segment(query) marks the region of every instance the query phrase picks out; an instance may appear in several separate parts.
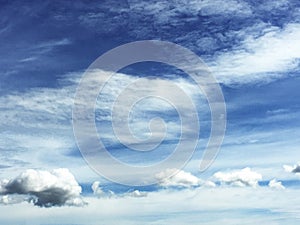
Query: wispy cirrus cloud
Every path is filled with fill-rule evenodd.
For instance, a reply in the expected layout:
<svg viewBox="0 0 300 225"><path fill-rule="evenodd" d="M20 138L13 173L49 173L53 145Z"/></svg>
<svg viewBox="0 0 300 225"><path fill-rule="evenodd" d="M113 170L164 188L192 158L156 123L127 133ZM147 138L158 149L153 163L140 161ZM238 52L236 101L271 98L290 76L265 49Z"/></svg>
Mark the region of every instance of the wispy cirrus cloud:
<svg viewBox="0 0 300 225"><path fill-rule="evenodd" d="M291 72L299 69L300 49L299 45L300 33L300 24L294 23L285 25L283 28L275 27L267 27L260 36L252 36L251 33L244 36L244 40L231 51L220 53L212 67L213 72L215 73L218 80L226 84L235 83L244 83L264 81L270 81L285 76L287 72Z"/></svg>
<svg viewBox="0 0 300 225"><path fill-rule="evenodd" d="M59 161L63 163L62 167L78 164L79 157L75 158L68 155L71 150L76 148L73 137L71 118L74 95L78 84L81 73L74 73L65 76L57 88L33 88L22 94L18 93L4 95L0 97L0 106L2 110L0 117L3 130L0 140L3 150L1 160L9 166L13 163L23 165L24 161L42 166L44 162L50 167ZM108 147L112 149L120 148L109 125L105 124L112 119L110 115L114 100L127 85L139 78L128 74L118 73L107 84L97 102L95 118L101 128L101 137L109 141ZM295 130L291 129L287 130L281 128L277 131L281 139L273 135L274 131L262 130L252 133L245 133L244 129L227 134L224 145L235 149L243 145L243 149L249 149L252 145L259 149L264 149L268 143L287 144L290 140L286 137L293 137ZM133 118L130 122L134 132L144 138L147 137L149 119L158 115L169 115L172 111L172 106L162 101L153 98L137 105L132 113ZM154 82L146 77L141 78L147 83L157 85L160 90L167 91L170 84L174 83L180 87L195 101L202 105L198 108L201 121L209 111L202 103L201 94L196 86L188 80L174 76L172 79L164 78L158 79ZM289 109L275 111L266 110L265 117L237 121L236 126L245 125L251 126L258 123L262 124L284 121L295 118L297 114ZM172 112L172 116L165 117L168 128L167 141L177 141L180 125ZM154 161L170 154L170 148L175 148L175 143L166 142L160 154L153 153L152 157ZM133 163L140 163L139 158L122 152L115 155ZM242 103L236 102L231 110L238 112L244 104L255 105L255 101L242 99ZM101 75L105 71L94 71L96 81L101 83ZM151 95L156 93L149 87L144 87ZM178 100L184 108L184 101L183 103L178 95ZM278 161L278 159L271 158L267 161ZM11 155L11 150L15 150L15 154ZM36 157L32 157L29 153L33 153ZM64 158L69 160L55 160ZM201 159L194 157L195 161ZM230 107L231 100L227 103ZM240 153L247 150L239 150ZM134 89L130 92L134 94ZM238 150L230 150L234 152ZM126 101L121 103L126 104Z"/></svg>
<svg viewBox="0 0 300 225"><path fill-rule="evenodd" d="M39 44L34 45L33 48L31 45L27 51L27 55L26 57L19 60L19 62L24 63L32 62L38 60L42 57L44 57L56 48L63 46L70 45L72 44L72 41L70 39L64 38L60 40L54 40L43 42Z"/></svg>
<svg viewBox="0 0 300 225"><path fill-rule="evenodd" d="M71 74L60 81L61 85L55 88L34 88L22 93L7 94L0 97L1 119L0 125L3 129L0 142L7 153L0 158L3 162L7 162L8 152L13 150L15 153L12 159L21 159L31 163L39 167L45 163L50 167L59 161L66 166L73 164L83 164L78 162L79 158L70 157L68 154L73 148L77 150L74 140L72 126L72 110L75 92L80 79L81 73L75 74ZM101 137L109 141L112 148L118 144L109 124L112 119L110 115L115 99L127 85L138 79L142 79L144 83L151 84L138 92L140 93L145 92L150 95L159 95L163 92L167 92L170 96L172 94L168 87L174 84L183 89L192 99L200 96L201 94L197 86L182 78L175 77L169 80L165 78L153 79L145 77L143 78L121 73L117 73L106 85L97 102L96 107L95 120L100 123L101 129ZM149 133L148 126L149 120L155 116L164 115L168 129L167 141L177 141L180 130L180 123L177 119L175 110L172 105L154 97L149 99L145 102L135 106L133 114L134 118L128 122L134 128L133 131L137 134L142 134L145 138ZM93 71L95 81L91 81L91 84L97 82L103 85L102 75L109 72L101 71ZM185 107L185 103L177 93L178 106ZM128 100L135 94L134 87L131 91L132 96L126 96L127 100L120 103L126 105ZM165 113L169 113L173 111L172 116L166 117ZM138 159L134 157L135 163L139 163ZM202 105L200 112L205 113ZM87 90L87 96L93 85ZM68 160L56 160L56 159L68 158ZM152 154L157 158L161 157L156 154ZM124 121L117 121L117 123L124 123ZM188 115L188 109L184 110Z"/></svg>
<svg viewBox="0 0 300 225"><path fill-rule="evenodd" d="M226 2L228 3L224 5L221 0L213 1L213 2L208 0L200 1L195 0L191 1L155 1L154 4L148 5L145 1L141 1L129 0L129 7L134 13L143 12L144 15L153 15L158 23L162 24L171 23L181 23L178 18L180 18L186 21L196 20L196 16L199 15L207 16L212 15L229 15L233 13L237 16L244 16L251 15L252 11L250 6L246 1L232 0Z"/></svg>

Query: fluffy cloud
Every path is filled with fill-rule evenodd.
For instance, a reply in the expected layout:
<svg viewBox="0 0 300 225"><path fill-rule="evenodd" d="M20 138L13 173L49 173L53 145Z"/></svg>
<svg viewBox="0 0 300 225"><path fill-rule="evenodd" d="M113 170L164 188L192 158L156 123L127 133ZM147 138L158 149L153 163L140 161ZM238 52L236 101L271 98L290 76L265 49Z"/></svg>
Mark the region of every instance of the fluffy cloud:
<svg viewBox="0 0 300 225"><path fill-rule="evenodd" d="M157 174L156 177L160 185L164 187L173 187L171 186L178 187L191 187L200 185L201 181L200 179L188 172L182 171L183 170L172 169L168 169L164 171Z"/></svg>
<svg viewBox="0 0 300 225"><path fill-rule="evenodd" d="M114 192L110 190L107 191L103 191L100 185L100 182L98 181L94 181L91 187L93 191L93 194L99 198L117 198L121 197L124 198L128 196L131 197L138 198L142 197L145 197L149 194L146 192L141 191L137 190L133 190L135 191L128 192L124 194L119 194L119 195L114 193Z"/></svg>
<svg viewBox="0 0 300 225"><path fill-rule="evenodd" d="M270 188L279 189L285 189L285 188L282 184L282 182L280 182L275 179L274 179L270 181L268 185Z"/></svg>
<svg viewBox="0 0 300 225"><path fill-rule="evenodd" d="M214 178L215 178L222 183L241 187L248 186L255 187L258 185L258 181L262 179L262 175L258 173L253 171L249 168L248 167L239 171L225 172L218 172L214 174Z"/></svg>
<svg viewBox="0 0 300 225"><path fill-rule="evenodd" d="M114 192L110 190L106 192L103 191L100 185L100 182L98 181L94 181L91 187L92 191L93 189L93 194L99 198L105 197L107 198L108 196L108 198L116 196Z"/></svg>
<svg viewBox="0 0 300 225"><path fill-rule="evenodd" d="M216 184L212 181L204 181L202 184L203 187L212 188L216 187Z"/></svg>
<svg viewBox="0 0 300 225"><path fill-rule="evenodd" d="M93 194L97 195L101 195L103 192L101 188L100 187L100 182L99 181L95 181L92 185L91 187L93 191Z"/></svg>
<svg viewBox="0 0 300 225"><path fill-rule="evenodd" d="M36 206L47 207L68 205L71 206L79 206L84 205L84 203L80 196L82 190L72 174L70 173L68 169L56 169L50 172L46 171L29 169L22 173L14 179L8 180L2 180L0 183L0 194L2 197L1 202L5 204L14 203L24 201L33 202Z"/></svg>
<svg viewBox="0 0 300 225"><path fill-rule="evenodd" d="M290 173L294 173L298 175L300 175L300 164L292 166L286 165L283 166L283 167L285 171Z"/></svg>
<svg viewBox="0 0 300 225"><path fill-rule="evenodd" d="M127 196L135 197L136 198L147 197L148 193L147 192L143 192L138 190L135 190L127 194Z"/></svg>

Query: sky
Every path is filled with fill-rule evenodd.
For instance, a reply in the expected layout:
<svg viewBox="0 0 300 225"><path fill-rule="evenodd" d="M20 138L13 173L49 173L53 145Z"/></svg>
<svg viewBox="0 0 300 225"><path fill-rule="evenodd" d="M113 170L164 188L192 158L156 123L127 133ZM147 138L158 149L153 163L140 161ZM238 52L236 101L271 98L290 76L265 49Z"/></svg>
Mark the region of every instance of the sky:
<svg viewBox="0 0 300 225"><path fill-rule="evenodd" d="M300 2L296 0L259 1L255 0L170 0L139 1L135 0L65 1L10 1L0 0L0 183L0 224L60 225L129 224L179 224L300 224L300 153L299 148L300 116ZM212 105L206 96L205 88L201 90L191 76L180 68L158 62L142 62L126 66L105 80L113 73L102 68L91 69L91 64L104 54L113 49L132 42L146 40L164 41L177 44L196 54L202 61L220 89L226 106L226 113L222 119L226 121L225 135L217 156L206 171L200 171L201 160L211 136L212 122ZM98 138L112 158L137 169L130 175L109 161L102 160L101 165L109 170L116 180L111 180L109 175L93 166L84 153L93 152L93 142L84 143L88 150L82 149L76 132L91 137L84 127L78 130L74 129L74 105L79 104L89 109L88 100L96 102L93 115L81 115L77 118L91 118L95 123ZM181 165L154 172L152 183L142 183L148 178L140 168L158 164L176 153L179 143L183 147L182 158L187 154L192 153L187 161L178 164L174 161L169 165ZM78 88L87 76L87 85L83 96L87 99L77 99ZM129 57L146 54L147 49L126 52ZM104 87L94 100L87 98L100 87ZM216 89L208 89L209 96L214 96L218 93ZM141 101L132 102L139 96L149 95ZM195 113L201 128L195 129ZM168 58L178 57L175 52L168 52ZM187 66L189 60L181 60L180 65ZM193 71L202 71L200 67L194 66ZM190 101L195 108L192 112ZM163 119L165 127L160 127Z"/></svg>

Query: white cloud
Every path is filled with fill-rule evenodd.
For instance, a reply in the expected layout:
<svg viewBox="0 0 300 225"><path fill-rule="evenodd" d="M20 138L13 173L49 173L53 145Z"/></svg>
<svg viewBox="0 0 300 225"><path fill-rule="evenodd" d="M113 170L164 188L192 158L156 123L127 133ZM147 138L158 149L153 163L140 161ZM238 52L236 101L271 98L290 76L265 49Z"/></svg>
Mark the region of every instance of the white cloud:
<svg viewBox="0 0 300 225"><path fill-rule="evenodd" d="M5 205L16 204L26 201L30 202L31 200L32 202L32 198L30 196L22 195L0 195L0 206L1 204Z"/></svg>
<svg viewBox="0 0 300 225"><path fill-rule="evenodd" d="M0 142L2 148L8 151L12 150L16 153L10 157L4 157L0 156L0 163L7 162L7 158L10 160L21 160L25 163L30 163L36 167L51 168L55 166L72 168L72 166L83 162L78 158L65 155L75 148L73 132L71 123L72 117L72 109L76 88L80 80L81 73L74 73L65 76L65 79L59 81L59 86L55 88L33 88L23 93L15 92L0 96L0 106L1 110L0 119L0 126L5 132L1 133ZM172 79L164 78L151 79L145 77L141 79L146 85L143 90L136 91L131 86L130 94L147 93L150 95L167 95L176 98L177 105L181 107L186 107L186 103L179 94L172 93L169 88L173 84L178 85L193 99L201 95L201 91L187 79L174 77ZM174 109L170 104L159 99L152 98L138 104L134 112L134 118L129 122L134 135L139 135L143 138L150 136L149 123L150 116L156 116L156 112L165 114ZM135 81L138 77L120 73L116 73L113 77L107 84L101 95L101 100L97 101L95 118L97 122L111 120L110 113L115 99L127 85ZM170 117L165 121L167 128L167 135L165 140L176 140L181 131L181 122ZM109 140L113 146L117 141L110 127L107 124L101 125L101 129L100 136ZM93 78L101 84L104 82L103 78L108 72L98 70L93 72ZM162 137L164 134L160 129L152 130L153 137ZM184 127L187 134L194 131L191 127L191 123L186 123ZM207 111L199 99L193 103L199 103L198 110ZM186 118L190 118L189 110L183 110ZM127 96L127 100L121 103L127 105L132 96ZM98 83L91 81L91 89ZM117 121L118 124L124 125L124 121ZM69 159L61 161L61 157ZM157 88L152 89L151 85ZM16 162L12 163L16 167Z"/></svg>
<svg viewBox="0 0 300 225"><path fill-rule="evenodd" d="M204 181L202 184L203 187L213 188L217 186L216 185L213 181Z"/></svg>
<svg viewBox="0 0 300 225"><path fill-rule="evenodd" d="M10 202L14 202L17 198L22 201L29 201L34 203L35 205L43 207L61 206L63 205L76 206L80 206L84 205L84 203L80 196L82 190L72 174L70 173L68 169L56 169L50 172L49 171L37 170L29 169L22 173L14 179L8 180L4 180L0 182L0 195L2 195L2 202L6 204ZM24 196L24 198L20 198L20 196Z"/></svg>
<svg viewBox="0 0 300 225"><path fill-rule="evenodd" d="M8 195L5 195L0 198L0 203L5 204L9 204L10 203L10 199L9 199Z"/></svg>
<svg viewBox="0 0 300 225"><path fill-rule="evenodd" d="M193 5L196 9L201 10L202 15L210 15L221 14L226 15L230 14L230 15L234 14L236 16L244 16L251 15L252 11L251 8L246 2L238 0L232 0L226 1L226 4L222 4L225 3L221 0L210 1L210 0L199 1L195 0L196 1L192 1Z"/></svg>
<svg viewBox="0 0 300 225"><path fill-rule="evenodd" d="M279 9L284 10L282 9L287 10L288 10L289 2L290 4L289 0L279 0L275 1L269 0L267 0L262 3L260 7L264 9L266 11Z"/></svg>
<svg viewBox="0 0 300 225"><path fill-rule="evenodd" d="M91 187L93 191L93 195L94 194L98 196L103 194L103 191L100 186L100 182L99 181L95 181L95 183L94 181Z"/></svg>
<svg viewBox="0 0 300 225"><path fill-rule="evenodd" d="M147 197L148 193L146 192L141 191L137 190L134 190L134 191L127 193L127 196L138 198L145 197Z"/></svg>
<svg viewBox="0 0 300 225"><path fill-rule="evenodd" d="M100 185L100 181L97 181L93 182L93 183L91 187L93 191L93 193L96 197L101 198L105 198L118 197L113 191L109 190L105 192L102 189Z"/></svg>
<svg viewBox="0 0 300 225"><path fill-rule="evenodd" d="M70 39L65 38L60 40L55 40L44 42L34 46L34 48L49 48L51 49L57 46L61 46L68 45L72 43Z"/></svg>
<svg viewBox="0 0 300 225"><path fill-rule="evenodd" d="M21 127L40 129L56 129L54 128L66 129L66 125L70 125L69 122L71 118L74 90L75 92L75 86L69 86L71 85L60 88L36 88L24 93L17 93L0 96L0 106L3 111L1 115L1 126L12 127L16 124Z"/></svg>
<svg viewBox="0 0 300 225"><path fill-rule="evenodd" d="M173 169L168 169L164 171L157 174L156 177L160 185L164 187L173 187L171 186L178 187L191 187L200 185L201 180L195 176L188 172L186 172L181 170Z"/></svg>
<svg viewBox="0 0 300 225"><path fill-rule="evenodd" d="M132 0L128 1L131 9L135 13L143 12L143 15L153 15L155 18L157 23L163 24L168 22L173 24L174 23L180 23L181 21L175 17L182 15L183 14L187 14L191 17L201 13L201 15L217 15L219 14L224 15L233 14L237 16L241 16L250 15L252 12L251 8L248 4L243 1L235 0L230 0L226 1L226 5L222 0L209 1L211 0L204 0L200 1L196 0L184 1L180 0L170 1L157 1L152 4L147 4L147 2Z"/></svg>
<svg viewBox="0 0 300 225"><path fill-rule="evenodd" d="M20 62L29 62L34 61L38 58L34 57L26 57L28 58L24 58L20 60L18 61Z"/></svg>
<svg viewBox="0 0 300 225"><path fill-rule="evenodd" d="M60 131L72 136L71 122L72 116L72 108L74 101L74 95L78 84L80 80L81 73L76 74L70 74L66 79L61 81L62 85L58 88L34 88L25 93L17 93L0 96L0 107L3 112L0 116L0 126L4 126L7 128L13 128L16 123L19 127L23 127L37 130L38 129L47 131L51 130ZM177 85L185 91L192 98L201 94L201 90L197 86L182 78L178 78L170 80L161 78L157 79L140 78L141 82L148 85L141 90L138 90L133 87L126 93L131 95L144 93L148 95L159 96L176 96L172 98L177 99L176 105L185 108L186 103L182 97L178 94L168 91L173 84ZM111 121L110 113L117 96L121 94L123 89L138 79L139 77L118 73L109 80L100 96L102 98L97 102L96 109L98 113L96 116L96 121ZM134 119L132 127L135 127L137 131L134 133L145 133L141 131L148 131L148 120L142 117L147 112L160 112L173 109L173 106L159 98L152 98L147 101L138 105L135 116L142 120L136 121ZM94 78L89 81L90 88L86 90L86 95L89 96L89 91L104 83L103 77L112 73L98 70L91 72ZM180 129L179 125L173 122L168 123L171 131L176 132ZM129 104L133 96L128 95L122 105Z"/></svg>
<svg viewBox="0 0 300 225"><path fill-rule="evenodd" d="M19 60L20 63L31 62L37 60L42 56L48 54L56 48L63 46L72 44L72 42L71 40L67 38L62 38L64 39L56 40L52 40L44 42L38 43L36 43L29 47L27 50L28 55L31 55L31 57L24 58Z"/></svg>
<svg viewBox="0 0 300 225"><path fill-rule="evenodd" d="M258 173L253 171L249 168L248 167L243 169L242 170L229 172L218 172L214 174L214 178L215 178L219 181L226 184L231 185L242 187L247 186L256 187L258 184L258 180L259 182L262 178L262 175Z"/></svg>
<svg viewBox="0 0 300 225"><path fill-rule="evenodd" d="M215 63L211 68L219 81L229 84L236 83L247 83L257 81L268 81L283 76L279 73L285 73L289 71L292 71L299 67L300 51L300 47L299 43L300 37L300 24L292 23L294 24L287 24L284 28L274 27L266 27L260 36L253 36L245 33L244 40L241 45L235 47L234 51L224 52L218 56Z"/></svg>
<svg viewBox="0 0 300 225"><path fill-rule="evenodd" d="M283 167L286 172L292 173L292 171L293 171L295 167L287 165L284 165Z"/></svg>
<svg viewBox="0 0 300 225"><path fill-rule="evenodd" d="M286 165L283 166L283 167L285 171L290 173L294 173L298 175L300 175L300 164L292 166Z"/></svg>
<svg viewBox="0 0 300 225"><path fill-rule="evenodd" d="M270 188L279 189L285 189L285 188L282 184L282 182L278 181L275 179L274 179L270 181L268 185Z"/></svg>
<svg viewBox="0 0 300 225"><path fill-rule="evenodd" d="M136 190L129 192L128 192L124 194L116 194L112 191L111 190L105 191L103 191L100 185L100 182L98 181L94 181L91 187L93 191L93 194L97 197L102 199L109 198L125 198L129 196L130 197L138 198L145 197L148 195L148 192L147 192Z"/></svg>
<svg viewBox="0 0 300 225"><path fill-rule="evenodd" d="M1 180L0 181L0 194L5 192L5 187L9 182L9 180L5 179Z"/></svg>

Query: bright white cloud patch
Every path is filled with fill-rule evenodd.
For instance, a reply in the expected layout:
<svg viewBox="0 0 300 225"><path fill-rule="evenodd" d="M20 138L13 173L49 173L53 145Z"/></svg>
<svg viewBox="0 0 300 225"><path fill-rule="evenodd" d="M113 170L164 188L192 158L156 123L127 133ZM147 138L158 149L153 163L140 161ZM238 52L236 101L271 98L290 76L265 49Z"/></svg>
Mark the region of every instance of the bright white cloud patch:
<svg viewBox="0 0 300 225"><path fill-rule="evenodd" d="M71 206L80 206L84 204L84 203L80 196L82 190L72 174L70 173L68 169L56 169L50 172L46 171L29 169L22 173L14 179L8 180L4 180L0 182L0 194L2 198L1 202L5 204L19 202L24 201L28 201L33 202L36 206L47 207L68 205Z"/></svg>
<svg viewBox="0 0 300 225"><path fill-rule="evenodd" d="M282 182L278 181L275 179L274 179L270 181L268 185L270 188L279 189L285 189L285 188L282 184Z"/></svg>
<svg viewBox="0 0 300 225"><path fill-rule="evenodd" d="M164 187L169 187L173 186L178 187L189 187L198 186L201 182L201 180L195 176L188 172L182 171L183 170L172 169L169 169L157 174L156 177L159 182L160 185Z"/></svg>
<svg viewBox="0 0 300 225"><path fill-rule="evenodd" d="M222 183L229 184L227 185L232 185L242 187L247 186L256 187L258 184L258 180L259 182L262 178L262 175L258 173L253 171L249 168L248 167L243 169L242 170L229 172L218 172L214 174L214 178L215 178Z"/></svg>

